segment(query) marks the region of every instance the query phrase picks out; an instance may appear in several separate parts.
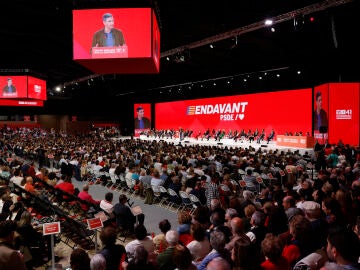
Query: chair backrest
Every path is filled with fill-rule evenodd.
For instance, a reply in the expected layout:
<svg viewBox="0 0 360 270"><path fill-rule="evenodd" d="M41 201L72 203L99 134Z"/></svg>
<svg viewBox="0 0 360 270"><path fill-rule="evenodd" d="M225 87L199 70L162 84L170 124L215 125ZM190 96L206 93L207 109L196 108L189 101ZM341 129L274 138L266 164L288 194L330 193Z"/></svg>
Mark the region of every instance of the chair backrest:
<svg viewBox="0 0 360 270"><path fill-rule="evenodd" d="M220 188L225 192L227 192L231 191L229 187L228 186L224 184L220 184Z"/></svg>
<svg viewBox="0 0 360 270"><path fill-rule="evenodd" d="M186 199L190 199L188 193L187 193L183 191L179 191L179 194L181 198Z"/></svg>
<svg viewBox="0 0 360 270"><path fill-rule="evenodd" d="M172 196L177 196L178 198L178 195L173 189L169 188L167 190L171 197Z"/></svg>
<svg viewBox="0 0 360 270"><path fill-rule="evenodd" d="M190 193L189 196L190 200L194 203L196 203L200 202L199 198L195 195Z"/></svg>
<svg viewBox="0 0 360 270"><path fill-rule="evenodd" d="M161 193L168 193L166 188L163 186L159 186L159 189Z"/></svg>

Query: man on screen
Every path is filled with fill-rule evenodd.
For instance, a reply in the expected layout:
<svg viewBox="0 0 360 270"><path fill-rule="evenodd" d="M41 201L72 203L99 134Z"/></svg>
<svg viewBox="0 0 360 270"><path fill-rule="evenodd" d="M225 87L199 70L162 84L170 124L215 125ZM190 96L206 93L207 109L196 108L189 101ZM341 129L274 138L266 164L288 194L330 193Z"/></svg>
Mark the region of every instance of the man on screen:
<svg viewBox="0 0 360 270"><path fill-rule="evenodd" d="M17 95L17 91L15 86L14 86L11 78L8 78L7 81L7 85L3 87L3 96L8 97L16 97Z"/></svg>
<svg viewBox="0 0 360 270"><path fill-rule="evenodd" d="M322 108L322 95L320 91L319 90L316 94L316 100L315 98L316 108L314 112L314 130L316 130L320 131L320 126L323 130L327 130L328 124L328 119L326 111L323 109Z"/></svg>
<svg viewBox="0 0 360 270"><path fill-rule="evenodd" d="M104 28L101 29L94 34L92 42L92 47L108 47L121 46L125 45L125 41L124 36L121 30L114 28L114 18L112 14L110 13L105 13L102 17Z"/></svg>
<svg viewBox="0 0 360 270"><path fill-rule="evenodd" d="M135 119L134 124L135 129L146 129L150 128L151 124L149 119L146 117L144 117L144 111L143 107L140 106L136 108L137 116Z"/></svg>

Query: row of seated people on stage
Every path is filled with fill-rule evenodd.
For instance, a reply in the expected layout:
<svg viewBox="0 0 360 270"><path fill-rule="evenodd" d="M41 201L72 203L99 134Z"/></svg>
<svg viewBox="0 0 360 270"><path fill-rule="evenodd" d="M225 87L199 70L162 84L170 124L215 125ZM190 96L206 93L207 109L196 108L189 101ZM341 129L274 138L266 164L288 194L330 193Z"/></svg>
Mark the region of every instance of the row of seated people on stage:
<svg viewBox="0 0 360 270"><path fill-rule="evenodd" d="M268 136L266 136L265 128L260 131L257 128L253 131L250 129L247 130L243 129L239 131L237 130L231 130L231 129L227 132L223 129L219 129L217 130L208 128L204 131L198 131L197 133L192 130L187 130L182 129L174 130L176 129L160 130L155 130L155 129L144 131L140 134L148 137L152 137L162 139L171 139L180 138L180 140L193 137L197 140L208 140L212 139L219 142L223 139L233 139L234 142L241 141L247 141L251 142L255 141L259 143L266 140L268 144L275 136L275 131L273 128Z"/></svg>
<svg viewBox="0 0 360 270"><path fill-rule="evenodd" d="M251 148L218 148L206 146L176 147L172 144L164 142L160 143L127 139L118 141L102 140L95 138L77 138L69 135L67 140L57 141L57 146L62 148L62 153L68 152L64 158L70 162L75 158L86 167L100 165L100 161L104 161L104 166L115 171L119 167L120 174L124 173L125 180L129 180L130 185L138 180L144 183L150 179L150 184L162 182L162 177L171 178L170 186L180 180L181 187L190 192L197 187L205 189L204 207L198 207L203 211L196 211L188 223L181 219L174 227L188 228L198 221L208 233L211 246L223 257L223 251L232 252L232 248L228 249L224 248L228 243L235 245L237 233L247 234L252 226L264 226L268 232L280 238L271 238L269 243L275 243L281 246L278 257L273 258L263 248L262 244L265 239L255 233L247 235L249 248L254 251L253 255L263 255L257 260L251 260L260 264L276 264L278 258L285 264L293 265L299 262L307 255L315 251L313 244L317 244L319 249L324 248L329 240L333 248L338 246L328 238L332 235L326 226L345 228L356 228L356 218L359 214L359 196L360 164L357 159L352 165L349 157L345 157L338 166L319 171L316 178L310 177L306 172L308 163L298 151L258 150ZM258 196L251 190L244 191L242 195L221 197L219 185L228 183L226 175L239 183L240 169L246 172L248 181L253 181L252 172L271 173L280 180L261 189ZM209 256L213 254L208 249L202 256L197 258L190 251L190 257L198 269L205 269L214 258ZM350 250L339 250L339 254L346 254L347 264L354 264L354 259L358 255L358 243L354 242ZM309 237L315 234L305 225L315 220L325 226L316 231L318 237ZM160 256L165 250L163 244L156 257L157 266L161 269L162 257L169 253L173 254L171 250ZM240 267L240 261L224 256L229 265ZM340 257L336 257L334 252L328 255L334 262L339 264L343 262ZM258 224L251 223L254 213L262 215ZM216 228L224 234L217 237L211 238L211 232ZM278 175L277 167L289 172L285 178ZM231 220L243 223L241 229L231 226ZM19 142L14 134L14 141L3 141L4 145L8 144L13 148L13 144ZM256 208L250 215L244 208L251 204ZM274 269L289 269L291 267L275 265ZM306 226L304 231L298 233L299 224ZM297 243L305 240L304 234L314 241ZM294 213L299 213L301 208L304 212L299 219ZM30 143L36 145L39 138L34 138ZM215 241L220 238L222 242L217 247ZM145 239L138 235L137 243ZM191 229L187 237L181 238L190 240ZM294 248L299 255L294 259ZM125 197L117 198L125 203ZM191 181L200 178L200 187L197 181ZM156 170L160 173L160 180L157 176ZM316 211L316 218L310 215ZM347 236L342 230L340 236ZM138 170L146 175L138 175ZM351 203L347 203L346 198L351 199ZM131 257L131 244L128 248ZM138 232L134 225L134 234ZM354 241L351 237L345 241ZM180 239L171 242L177 244ZM292 221L297 221L292 228ZM201 184L202 176L206 177ZM235 216L241 219L232 220ZM190 250L191 246L186 245L182 242ZM298 183L298 190L294 189ZM166 232L162 235L166 239ZM49 138L50 144L54 142ZM226 211L229 211L226 219ZM348 252L354 252L349 256Z"/></svg>

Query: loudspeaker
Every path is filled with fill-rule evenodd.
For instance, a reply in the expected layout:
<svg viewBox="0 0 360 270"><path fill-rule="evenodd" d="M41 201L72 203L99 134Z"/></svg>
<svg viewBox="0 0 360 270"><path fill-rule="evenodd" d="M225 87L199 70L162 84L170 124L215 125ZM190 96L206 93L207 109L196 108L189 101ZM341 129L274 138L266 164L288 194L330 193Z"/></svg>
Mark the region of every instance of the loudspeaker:
<svg viewBox="0 0 360 270"><path fill-rule="evenodd" d="M224 144L220 142L218 143L216 144L218 145L222 145Z"/></svg>
<svg viewBox="0 0 360 270"><path fill-rule="evenodd" d="M328 127L326 126L320 126L319 131L319 133L327 133L328 131Z"/></svg>

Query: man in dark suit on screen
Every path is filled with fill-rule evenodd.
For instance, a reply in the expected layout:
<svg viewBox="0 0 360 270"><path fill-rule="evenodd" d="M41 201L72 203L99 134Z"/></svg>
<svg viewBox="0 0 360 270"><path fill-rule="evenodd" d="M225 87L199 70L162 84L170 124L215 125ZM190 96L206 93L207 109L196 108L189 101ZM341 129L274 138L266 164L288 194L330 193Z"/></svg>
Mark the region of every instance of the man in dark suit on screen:
<svg viewBox="0 0 360 270"><path fill-rule="evenodd" d="M139 106L136 110L137 112L137 116L134 121L134 125L135 129L146 129L150 128L151 124L150 119L149 119L146 117L144 117L144 111L143 107Z"/></svg>

